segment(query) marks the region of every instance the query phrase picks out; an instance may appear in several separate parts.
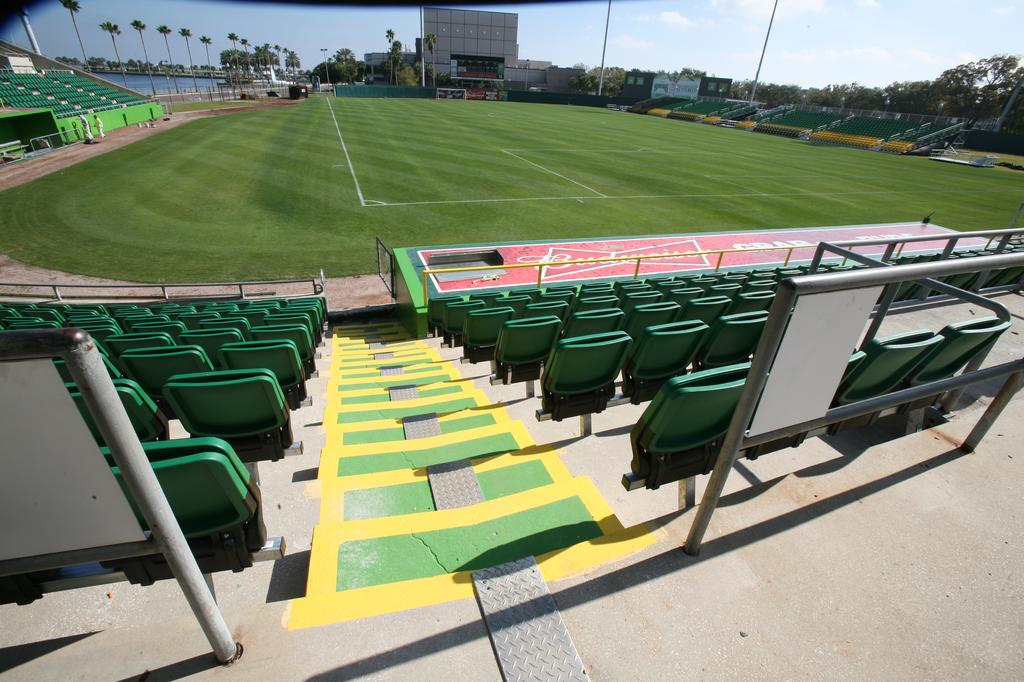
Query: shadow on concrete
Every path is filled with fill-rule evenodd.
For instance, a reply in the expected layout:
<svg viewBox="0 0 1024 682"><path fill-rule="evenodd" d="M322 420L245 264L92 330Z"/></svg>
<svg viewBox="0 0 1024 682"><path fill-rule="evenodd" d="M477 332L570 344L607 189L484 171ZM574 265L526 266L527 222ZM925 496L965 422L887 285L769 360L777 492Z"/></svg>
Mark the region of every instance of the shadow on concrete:
<svg viewBox="0 0 1024 682"><path fill-rule="evenodd" d="M292 483L313 481L317 479L318 475L318 466L296 471L292 475Z"/></svg>
<svg viewBox="0 0 1024 682"><path fill-rule="evenodd" d="M19 666L54 652L97 633L90 632L23 644L0 648L0 673L5 673Z"/></svg>
<svg viewBox="0 0 1024 682"><path fill-rule="evenodd" d="M899 484L921 474L954 461L966 454L957 447L931 458L848 490L705 542L699 556L691 557L677 547L561 590L553 594L559 609L570 609L630 588L638 583L653 580L676 573L697 563L709 561L746 546L792 529ZM350 663L310 678L319 682L351 678L378 673L469 642L487 635L482 623L471 623L445 631L379 654ZM683 512L674 512L648 523L652 525L665 525ZM722 497L722 503L736 504L736 498L745 496L749 492L745 490ZM775 485L783 476L753 487Z"/></svg>
<svg viewBox="0 0 1024 682"><path fill-rule="evenodd" d="M307 583L310 558L310 550L289 554L275 562L273 568L267 590L266 603L280 602L304 597Z"/></svg>
<svg viewBox="0 0 1024 682"><path fill-rule="evenodd" d="M217 668L221 666L212 652L199 655L152 670L145 670L137 675L123 678L119 682L153 682L174 681L189 677Z"/></svg>

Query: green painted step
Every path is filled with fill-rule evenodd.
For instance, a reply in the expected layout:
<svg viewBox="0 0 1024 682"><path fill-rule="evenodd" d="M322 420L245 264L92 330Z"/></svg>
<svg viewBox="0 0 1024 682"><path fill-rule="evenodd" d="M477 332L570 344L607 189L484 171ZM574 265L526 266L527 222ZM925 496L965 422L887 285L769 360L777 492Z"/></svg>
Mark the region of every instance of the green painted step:
<svg viewBox="0 0 1024 682"><path fill-rule="evenodd" d="M436 372L442 365L449 365L448 361L442 362L428 361L426 364L422 364L403 371L403 376L432 372ZM365 375L353 377L350 380L362 380L374 378L374 374L366 374L368 370L377 369L372 367L370 368L352 368ZM406 366L399 362L389 364L385 361L382 366ZM346 368L340 372L339 377L344 380L348 373Z"/></svg>
<svg viewBox="0 0 1024 682"><path fill-rule="evenodd" d="M571 497L538 507L474 525L426 532L344 542L339 547L337 585L339 591L464 571L477 570L528 556L535 556L574 545L601 536L601 530L578 497Z"/></svg>
<svg viewBox="0 0 1024 682"><path fill-rule="evenodd" d="M383 393L363 396L354 396L345 398L345 405L358 404L385 403L390 402L390 397L389 393ZM445 386L429 387L418 391L419 398L425 398L452 394L461 392L463 387L456 385L452 386Z"/></svg>
<svg viewBox="0 0 1024 682"><path fill-rule="evenodd" d="M438 403L425 406L389 407L372 410L353 412L340 412L338 416L338 423L345 424L384 419L396 419L433 412L440 416L476 406L476 401L472 396ZM388 403L394 405L399 405L402 403Z"/></svg>
<svg viewBox="0 0 1024 682"><path fill-rule="evenodd" d="M417 513L435 510L429 481L418 482L381 487L348 491L344 496L344 517L346 521ZM485 500L491 500L550 484L554 482L541 460L534 460L476 474Z"/></svg>
<svg viewBox="0 0 1024 682"><path fill-rule="evenodd" d="M411 468L421 468L437 464L490 455L505 453L518 449L515 437L510 433L502 433L466 441L442 445L426 449L405 451L398 449L390 453L341 457L338 463L338 476L348 476Z"/></svg>
<svg viewBox="0 0 1024 682"><path fill-rule="evenodd" d="M405 440L404 427L396 427L364 431L348 432L343 434L343 445L354 445ZM478 415L470 415L456 419L439 421L440 430L442 434L447 434L490 425L497 423L493 414L486 413Z"/></svg>
<svg viewBox="0 0 1024 682"><path fill-rule="evenodd" d="M413 375L407 374L386 376L373 381L361 383L348 383L339 385L338 391L343 392L376 388L385 388L404 385L420 385L445 381L452 379L447 372L444 373L425 375Z"/></svg>

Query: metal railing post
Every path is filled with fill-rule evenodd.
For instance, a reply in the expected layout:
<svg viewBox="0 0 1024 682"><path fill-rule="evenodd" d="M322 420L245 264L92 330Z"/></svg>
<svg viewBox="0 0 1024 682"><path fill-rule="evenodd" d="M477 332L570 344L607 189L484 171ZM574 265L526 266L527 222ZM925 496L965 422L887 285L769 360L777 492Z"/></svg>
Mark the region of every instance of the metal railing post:
<svg viewBox="0 0 1024 682"><path fill-rule="evenodd" d="M974 452L988 431L998 418L1004 409L1019 389L1024 378L1024 372L1016 372L1008 377L999 391L961 446L966 452Z"/></svg>
<svg viewBox="0 0 1024 682"><path fill-rule="evenodd" d="M768 321L754 354L744 390L739 399L728 430L724 438L712 473L684 545L684 551L693 556L699 554L701 542L716 508L738 453L747 428L768 378L768 373L784 334L796 296L791 280L786 279L781 283L770 311Z"/></svg>
<svg viewBox="0 0 1024 682"><path fill-rule="evenodd" d="M123 406L91 337L83 329L62 330L61 334L71 334L70 347L65 356L66 366L77 385L93 419L122 475L123 480L181 588L220 662L229 664L242 655L241 645L235 642L207 585Z"/></svg>
<svg viewBox="0 0 1024 682"><path fill-rule="evenodd" d="M636 262L636 266L634 271L633 278L635 280L639 278L639 274L641 269L642 258L637 257Z"/></svg>
<svg viewBox="0 0 1024 682"><path fill-rule="evenodd" d="M881 301L878 303L873 317L861 343L859 350L863 350L866 345L876 336L900 288L900 284L889 284L884 289Z"/></svg>

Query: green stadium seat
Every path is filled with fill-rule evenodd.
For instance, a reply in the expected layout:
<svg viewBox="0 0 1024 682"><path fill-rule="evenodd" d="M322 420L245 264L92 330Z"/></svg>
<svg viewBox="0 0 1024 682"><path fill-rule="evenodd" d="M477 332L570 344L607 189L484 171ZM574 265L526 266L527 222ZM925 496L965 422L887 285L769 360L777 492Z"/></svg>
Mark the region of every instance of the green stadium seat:
<svg viewBox="0 0 1024 682"><path fill-rule="evenodd" d="M647 326L665 324L676 321L682 309L677 303L668 301L635 305L626 315L622 328L632 339L638 340Z"/></svg>
<svg viewBox="0 0 1024 682"><path fill-rule="evenodd" d="M682 310L678 319L683 320L691 320L696 319L701 320L709 324L719 317L731 304L731 299L724 296L710 296L690 300Z"/></svg>
<svg viewBox="0 0 1024 682"><path fill-rule="evenodd" d="M431 335L437 336L442 333L444 309L448 303L464 300L459 296L440 296L442 297L430 298L428 301L427 314L428 330Z"/></svg>
<svg viewBox="0 0 1024 682"><path fill-rule="evenodd" d="M838 390L834 401L834 405L843 405L885 394L899 385L934 347L942 343L944 337L927 330L920 330L872 339L864 348L865 357L848 371Z"/></svg>
<svg viewBox="0 0 1024 682"><path fill-rule="evenodd" d="M662 297L661 293L653 289L649 289L642 291L638 291L628 290L624 291L621 301L620 307L628 317L635 306L643 304L647 304L660 302Z"/></svg>
<svg viewBox="0 0 1024 682"><path fill-rule="evenodd" d="M289 307L284 309L279 313L269 314L264 321L264 325L304 324L307 328L312 336L315 344L319 347L323 341L323 329L321 325L317 323L316 316L314 311L301 308L295 308Z"/></svg>
<svg viewBox="0 0 1024 682"><path fill-rule="evenodd" d="M460 300L447 303L444 307L443 314L442 327L444 342L447 346L452 348L461 345L466 314L472 310L484 309L486 305L482 300Z"/></svg>
<svg viewBox="0 0 1024 682"><path fill-rule="evenodd" d="M729 314L736 314L768 310L774 300L775 293L769 289L764 291L753 291L738 294L729 308Z"/></svg>
<svg viewBox="0 0 1024 682"><path fill-rule="evenodd" d="M927 353L908 378L909 385L914 386L949 378L961 370L978 354L987 351L1010 326L1010 322L1001 320L995 317L987 317L948 325L938 333L943 339Z"/></svg>
<svg viewBox="0 0 1024 682"><path fill-rule="evenodd" d="M621 327L625 317L624 313L618 308L606 308L593 310L577 311L572 313L564 326L562 334L563 338L569 338L607 332L616 331Z"/></svg>
<svg viewBox="0 0 1024 682"><path fill-rule="evenodd" d="M203 320L216 319L220 317L220 313L214 312L205 312L184 313L178 316L177 321L184 323L188 330L197 330L201 328L199 323Z"/></svg>
<svg viewBox="0 0 1024 682"><path fill-rule="evenodd" d="M663 484L710 472L718 455L721 437L726 433L745 383L750 364L743 363L694 373L669 379L661 388L631 431L632 457L631 470L634 477L645 482L647 488L656 489Z"/></svg>
<svg viewBox="0 0 1024 682"><path fill-rule="evenodd" d="M576 301L574 309L577 313L592 310L601 310L611 308L618 308L619 304L619 300L617 296L608 295L596 296L585 296L582 294Z"/></svg>
<svg viewBox="0 0 1024 682"><path fill-rule="evenodd" d="M466 314L463 335L463 358L473 363L492 360L497 339L504 324L515 317L515 311L510 307L491 307L472 310Z"/></svg>
<svg viewBox="0 0 1024 682"><path fill-rule="evenodd" d="M514 315L513 316L517 318L522 316L525 311L525 307L531 302L530 296L511 294L501 300L502 306L513 308Z"/></svg>
<svg viewBox="0 0 1024 682"><path fill-rule="evenodd" d="M112 379L115 389L138 437L143 442L166 439L168 426L166 417L160 413L157 406L137 383L129 379ZM74 382L67 385L70 394L97 444L105 445L104 441L80 392Z"/></svg>
<svg viewBox="0 0 1024 682"><path fill-rule="evenodd" d="M540 302L529 304L524 308L523 318L557 316L561 321L565 322L568 318L570 308L568 303L564 301L551 301L547 302Z"/></svg>
<svg viewBox="0 0 1024 682"><path fill-rule="evenodd" d="M470 295L468 300L479 300L484 302L486 307L494 307L502 305L496 300L499 299L504 298L505 292L479 292Z"/></svg>
<svg viewBox="0 0 1024 682"><path fill-rule="evenodd" d="M215 329L219 330L228 329L234 329L238 331L244 340L251 340L251 325L247 319L240 317L221 317L212 319L202 320L199 323L199 331ZM303 318L303 323L308 324L308 320ZM278 316L270 316L276 319Z"/></svg>
<svg viewBox="0 0 1024 682"><path fill-rule="evenodd" d="M176 339L187 329L183 322L175 321L164 321L160 322L148 322L132 323L132 333L166 333Z"/></svg>
<svg viewBox="0 0 1024 682"><path fill-rule="evenodd" d="M245 340L238 328L211 328L185 332L179 338L180 343L190 345L199 346L205 351L212 364L214 369L224 369L219 353L220 349L224 344L241 342Z"/></svg>
<svg viewBox="0 0 1024 682"><path fill-rule="evenodd" d="M104 347L117 358L127 350L134 348L146 348L177 345L175 339L169 334L161 332L147 333L131 333L108 336L103 342Z"/></svg>
<svg viewBox="0 0 1024 682"><path fill-rule="evenodd" d="M300 408L308 396L305 384L305 374L295 341L275 339L277 340L231 342L222 345L219 352L221 366L229 370L269 369L277 379L289 408L293 410Z"/></svg>
<svg viewBox="0 0 1024 682"><path fill-rule="evenodd" d="M496 342L494 356L496 377L506 384L534 380L540 378L542 365L547 358L562 328L562 321L558 316L550 315L542 317L524 318L507 322L503 325Z"/></svg>
<svg viewBox="0 0 1024 682"><path fill-rule="evenodd" d="M295 343L297 349L304 368L305 378L310 379L316 371L315 359L316 352L312 337L305 325L272 325L253 327L251 331L253 339L258 341L273 340L289 340ZM241 342L241 337L236 340Z"/></svg>
<svg viewBox="0 0 1024 682"><path fill-rule="evenodd" d="M663 292L663 300L667 302L676 302L680 307L685 309L687 303L695 298L700 298L704 296L704 292L702 288L696 287L683 287L676 288Z"/></svg>
<svg viewBox="0 0 1024 682"><path fill-rule="evenodd" d="M536 303L545 303L563 301L571 308L574 304L576 296L574 292L570 291L554 291L552 292L546 291L538 297Z"/></svg>
<svg viewBox="0 0 1024 682"><path fill-rule="evenodd" d="M119 360L126 370L129 377L138 383L169 418L173 418L174 414L166 410L163 398L162 389L167 380L174 375L208 371L212 371L212 363L202 347L195 345L179 345L168 347L131 348L121 353Z"/></svg>
<svg viewBox="0 0 1024 682"><path fill-rule="evenodd" d="M742 289L742 285L738 283L720 283L709 287L706 291L708 296L725 296L731 299L735 297Z"/></svg>
<svg viewBox="0 0 1024 682"><path fill-rule="evenodd" d="M763 331L768 315L766 311L721 315L712 323L702 346L695 359L696 366L701 369L718 367L746 362L754 351Z"/></svg>
<svg viewBox="0 0 1024 682"><path fill-rule="evenodd" d="M510 293L511 296L513 294L522 296L524 295L529 297L532 302L536 302L542 293L542 291L538 288L531 288L529 289L517 289Z"/></svg>
<svg viewBox="0 0 1024 682"><path fill-rule="evenodd" d="M210 436L222 438L229 443L242 462L271 461L280 460L292 442L292 434L287 404L277 379L271 371L266 369L252 369L180 374L167 381L163 389L163 398L178 417L186 430L193 436Z"/></svg>
<svg viewBox="0 0 1024 682"><path fill-rule="evenodd" d="M266 319L269 313L265 310L246 308L248 309L240 311L234 315L245 319L250 323L250 328L266 324Z"/></svg>
<svg viewBox="0 0 1024 682"><path fill-rule="evenodd" d="M640 335L623 368L623 394L629 397L633 405L651 400L664 382L673 377L685 373L701 345L709 326L701 320L692 320L647 326Z"/></svg>
<svg viewBox="0 0 1024 682"><path fill-rule="evenodd" d="M240 571L253 566L254 556L267 542L267 534L262 518L260 489L229 444L217 438L194 438L188 439L142 443L159 483L203 573L208 574L223 571ZM163 555L149 555L101 562L103 566L123 572L131 583L145 585L174 577ZM119 469L112 465L112 472L124 491L141 526L148 527L123 481Z"/></svg>
<svg viewBox="0 0 1024 682"><path fill-rule="evenodd" d="M570 417L602 412L614 395L616 378L624 363L633 341L623 330L572 338L564 338L556 342L544 367L542 378L542 410L557 422Z"/></svg>

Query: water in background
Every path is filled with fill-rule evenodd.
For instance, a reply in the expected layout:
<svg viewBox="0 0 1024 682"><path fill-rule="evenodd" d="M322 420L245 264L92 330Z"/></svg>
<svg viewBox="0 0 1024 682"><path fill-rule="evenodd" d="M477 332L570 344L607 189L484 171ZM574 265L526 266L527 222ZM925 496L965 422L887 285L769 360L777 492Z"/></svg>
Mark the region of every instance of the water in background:
<svg viewBox="0 0 1024 682"><path fill-rule="evenodd" d="M158 94L176 92L174 84L176 79L178 88L182 91L194 91L192 76L170 76L170 83L164 73L153 70L153 83ZM127 87L144 95L150 95L152 91L149 78L146 74L127 73ZM196 75L196 81L200 91L217 90L217 83L226 82L221 78L209 78ZM121 73L98 72L96 75L118 85L124 85Z"/></svg>

